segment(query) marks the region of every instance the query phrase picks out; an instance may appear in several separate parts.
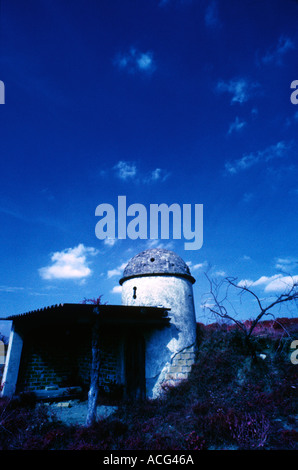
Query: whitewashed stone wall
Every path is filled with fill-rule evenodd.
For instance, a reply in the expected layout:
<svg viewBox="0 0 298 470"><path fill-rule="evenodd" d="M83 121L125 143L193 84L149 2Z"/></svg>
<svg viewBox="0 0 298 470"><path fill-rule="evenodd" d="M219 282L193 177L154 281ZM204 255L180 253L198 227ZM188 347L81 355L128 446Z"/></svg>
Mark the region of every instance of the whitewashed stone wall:
<svg viewBox="0 0 298 470"><path fill-rule="evenodd" d="M146 345L146 376L147 396L153 399L160 394L163 382L176 383L187 377L195 358L196 330L196 323L193 294L192 283L186 278L175 275L154 275L135 277L125 280L122 287L122 305L156 306L168 308L171 321L170 327L148 333L145 337Z"/></svg>

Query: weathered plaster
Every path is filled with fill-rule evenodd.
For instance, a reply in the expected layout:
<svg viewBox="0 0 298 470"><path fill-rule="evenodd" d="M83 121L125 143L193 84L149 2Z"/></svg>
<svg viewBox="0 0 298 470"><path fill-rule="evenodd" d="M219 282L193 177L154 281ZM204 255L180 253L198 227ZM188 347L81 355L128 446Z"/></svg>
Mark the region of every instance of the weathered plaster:
<svg viewBox="0 0 298 470"><path fill-rule="evenodd" d="M185 378L190 368L188 363L188 368L180 369L178 375L175 370L171 371L174 358L185 349L194 346L196 339L196 322L193 295L192 282L184 277L180 277L176 273L172 275L156 274L145 276L134 277L124 280L122 288L122 305L128 305L151 306L160 306L169 308L169 316L171 319L171 326L167 328L149 333L145 336L146 344L146 373L147 395L153 398L159 394L161 384L171 376L174 381Z"/></svg>

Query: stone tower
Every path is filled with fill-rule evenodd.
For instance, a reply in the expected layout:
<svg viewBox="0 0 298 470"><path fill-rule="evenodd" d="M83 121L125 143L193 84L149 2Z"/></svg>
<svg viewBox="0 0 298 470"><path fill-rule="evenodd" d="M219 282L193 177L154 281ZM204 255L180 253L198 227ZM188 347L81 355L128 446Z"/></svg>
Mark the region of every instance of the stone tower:
<svg viewBox="0 0 298 470"><path fill-rule="evenodd" d="M132 258L124 270L122 279L118 282L122 285L122 305L153 306L169 308L170 327L145 333L146 356L146 379L147 397L152 398L157 397L161 390L161 385L165 382L173 384L187 378L195 358L196 336L196 321L193 294L193 285L195 280L191 275L189 268L181 258L172 251L157 248L144 251Z"/></svg>

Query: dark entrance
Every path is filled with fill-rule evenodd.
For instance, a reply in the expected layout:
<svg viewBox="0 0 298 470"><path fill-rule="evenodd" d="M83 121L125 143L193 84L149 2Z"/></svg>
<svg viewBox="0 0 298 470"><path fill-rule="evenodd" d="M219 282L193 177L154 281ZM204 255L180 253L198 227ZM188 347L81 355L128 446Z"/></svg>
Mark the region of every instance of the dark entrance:
<svg viewBox="0 0 298 470"><path fill-rule="evenodd" d="M145 343L143 335L138 331L134 330L126 335L125 348L125 399L140 400L145 399L146 395L145 374Z"/></svg>

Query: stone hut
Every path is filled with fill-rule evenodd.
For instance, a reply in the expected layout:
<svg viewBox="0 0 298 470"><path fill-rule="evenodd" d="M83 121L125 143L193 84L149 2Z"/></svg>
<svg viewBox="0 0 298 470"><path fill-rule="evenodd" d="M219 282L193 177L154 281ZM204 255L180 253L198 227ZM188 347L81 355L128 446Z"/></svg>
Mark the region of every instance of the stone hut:
<svg viewBox="0 0 298 470"><path fill-rule="evenodd" d="M193 285L195 281L190 272L189 268L182 258L172 251L158 248L146 250L131 259L124 270L123 276L120 282L122 286L122 305L133 306L156 306L167 309L170 320L170 327L145 333L146 355L146 381L147 395L153 398L159 395L161 386L164 381L173 384L187 377L195 358L196 334L196 320L193 293Z"/></svg>
<svg viewBox="0 0 298 470"><path fill-rule="evenodd" d="M124 397L133 399L154 398L160 394L164 382L175 383L187 377L195 358L196 326L192 286L195 281L183 260L172 251L157 249L151 249L143 252L131 259L124 271L120 283L122 287L122 305L61 304L5 318L12 321L12 326L1 387L1 396L12 396L23 391L34 391L39 398L64 397L76 390L88 390L90 383L92 331L95 320L100 322L99 335L101 361L100 366L100 390L108 392L116 388L123 391Z"/></svg>

